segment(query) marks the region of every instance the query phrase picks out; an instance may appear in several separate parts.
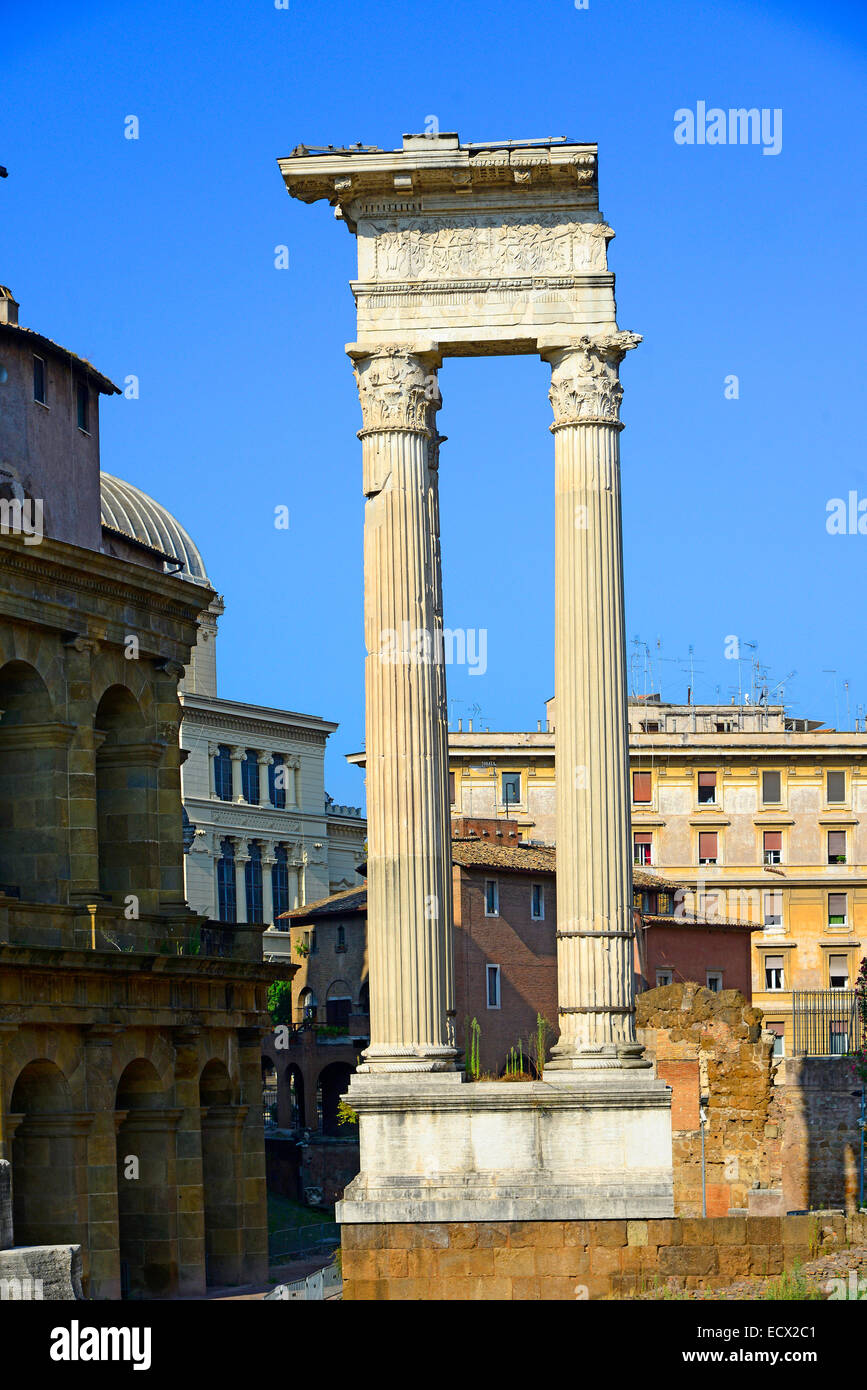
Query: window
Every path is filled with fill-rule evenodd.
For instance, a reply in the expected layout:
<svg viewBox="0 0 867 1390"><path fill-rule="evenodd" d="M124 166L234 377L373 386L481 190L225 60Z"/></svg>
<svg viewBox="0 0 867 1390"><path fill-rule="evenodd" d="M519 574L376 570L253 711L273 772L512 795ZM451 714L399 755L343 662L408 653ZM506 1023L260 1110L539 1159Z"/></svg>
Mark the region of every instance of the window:
<svg viewBox="0 0 867 1390"><path fill-rule="evenodd" d="M659 915L666 916L674 915L674 895L668 891L659 891L657 898L657 911Z"/></svg>
<svg viewBox="0 0 867 1390"><path fill-rule="evenodd" d="M843 1020L830 1020L829 1025L829 1055L844 1056L849 1052L849 1031L847 1022Z"/></svg>
<svg viewBox="0 0 867 1390"><path fill-rule="evenodd" d="M218 910L218 920L233 923L237 921L236 880L233 843L228 838L221 841L220 856L217 862Z"/></svg>
<svg viewBox="0 0 867 1390"><path fill-rule="evenodd" d="M635 832L634 837L634 852L633 861L636 866L650 866L652 861L652 832Z"/></svg>
<svg viewBox="0 0 867 1390"><path fill-rule="evenodd" d="M521 799L521 773L501 773L501 800L506 807L520 803Z"/></svg>
<svg viewBox="0 0 867 1390"><path fill-rule="evenodd" d="M718 831L704 831L699 833L699 865L706 865L716 864L718 860Z"/></svg>
<svg viewBox="0 0 867 1390"><path fill-rule="evenodd" d="M46 390L46 382L45 361L40 357L34 355L33 360L33 389L34 401L47 405Z"/></svg>
<svg viewBox="0 0 867 1390"><path fill-rule="evenodd" d="M782 844L782 831L763 831L763 861L765 865L777 865L781 864Z"/></svg>
<svg viewBox="0 0 867 1390"><path fill-rule="evenodd" d="M489 965L486 966L487 988L487 1009L500 1009L500 965Z"/></svg>
<svg viewBox="0 0 867 1390"><path fill-rule="evenodd" d="M633 771L632 776L632 799L634 803L641 804L651 803L652 793L651 772L647 771Z"/></svg>
<svg viewBox="0 0 867 1390"><path fill-rule="evenodd" d="M766 1031L774 1034L773 1057L779 1059L785 1057L785 1027L783 1021L777 1021L773 1022L766 1022L764 1026Z"/></svg>
<svg viewBox="0 0 867 1390"><path fill-rule="evenodd" d="M656 987L670 986L673 982L672 970L656 970Z"/></svg>
<svg viewBox="0 0 867 1390"><path fill-rule="evenodd" d="M778 890L773 890L764 893L763 900L763 919L765 928L782 926L782 892Z"/></svg>
<svg viewBox="0 0 867 1390"><path fill-rule="evenodd" d="M698 800L699 804L715 804L716 800L716 772L698 772Z"/></svg>
<svg viewBox="0 0 867 1390"><path fill-rule="evenodd" d="M346 929L344 924L339 924L337 928L337 939L335 945L335 952L346 952L347 948L346 935Z"/></svg>
<svg viewBox="0 0 867 1390"><path fill-rule="evenodd" d="M847 910L847 893L828 893L828 926L846 926L848 917Z"/></svg>
<svg viewBox="0 0 867 1390"><path fill-rule="evenodd" d="M829 961L829 984L831 989L847 990L849 981L848 959L847 955L831 955Z"/></svg>
<svg viewBox="0 0 867 1390"><path fill-rule="evenodd" d="M449 772L449 794L450 804L454 806L456 798L456 774L453 772Z"/></svg>
<svg viewBox="0 0 867 1390"><path fill-rule="evenodd" d="M327 1024L348 1029L349 1025L351 1009L351 997L326 999L326 1020Z"/></svg>
<svg viewBox="0 0 867 1390"><path fill-rule="evenodd" d="M263 923L263 891L261 846L256 842L251 842L249 846L249 858L245 865L245 890L247 914L247 921L251 923Z"/></svg>
<svg viewBox="0 0 867 1390"><path fill-rule="evenodd" d="M303 1020L314 1021L316 1018L318 1005L316 997L311 988L306 988L301 991L299 998L299 1002L301 1009L301 1015Z"/></svg>
<svg viewBox="0 0 867 1390"><path fill-rule="evenodd" d="M781 800L781 772L774 770L764 770L762 774L762 798L763 804L779 804Z"/></svg>
<svg viewBox="0 0 867 1390"><path fill-rule="evenodd" d="M79 381L76 388L76 396L77 424L79 429L86 433L89 431L89 394L87 384Z"/></svg>
<svg viewBox="0 0 867 1390"><path fill-rule="evenodd" d="M719 971L709 971L706 975L707 988L712 992L717 993L721 992L723 985L723 972Z"/></svg>
<svg viewBox="0 0 867 1390"><path fill-rule="evenodd" d="M531 918L534 920L543 920L545 916L544 903L544 885L537 883L531 884Z"/></svg>
<svg viewBox="0 0 867 1390"><path fill-rule="evenodd" d="M242 784L242 794L245 801L251 805L259 805L259 768L256 751L248 748L241 764Z"/></svg>
<svg viewBox="0 0 867 1390"><path fill-rule="evenodd" d="M499 905L498 882L495 880L486 880L485 885L485 916L499 916Z"/></svg>
<svg viewBox="0 0 867 1390"><path fill-rule="evenodd" d="M845 864L847 857L846 830L832 830L827 833L827 858L829 864Z"/></svg>
<svg viewBox="0 0 867 1390"><path fill-rule="evenodd" d="M288 877L288 852L285 846L279 844L275 850L275 862L272 868L272 893L274 922L276 923L283 912L290 911Z"/></svg>
<svg viewBox="0 0 867 1390"><path fill-rule="evenodd" d="M232 766L230 750L227 745L220 745L214 759L214 776L215 796L225 801L232 801Z"/></svg>
<svg viewBox="0 0 867 1390"><path fill-rule="evenodd" d="M827 803L844 803L846 798L846 775L844 771L827 771Z"/></svg>
<svg viewBox="0 0 867 1390"><path fill-rule="evenodd" d="M303 935L304 943L307 949L308 954L314 954L318 951L316 932L312 929L305 931Z"/></svg>
<svg viewBox="0 0 867 1390"><path fill-rule="evenodd" d="M286 809L286 784L288 770L282 755L275 753L268 767L268 774L269 796L272 805L278 809Z"/></svg>
<svg viewBox="0 0 867 1390"><path fill-rule="evenodd" d="M767 991L774 992L782 991L784 987L784 964L782 955L765 955L765 987Z"/></svg>

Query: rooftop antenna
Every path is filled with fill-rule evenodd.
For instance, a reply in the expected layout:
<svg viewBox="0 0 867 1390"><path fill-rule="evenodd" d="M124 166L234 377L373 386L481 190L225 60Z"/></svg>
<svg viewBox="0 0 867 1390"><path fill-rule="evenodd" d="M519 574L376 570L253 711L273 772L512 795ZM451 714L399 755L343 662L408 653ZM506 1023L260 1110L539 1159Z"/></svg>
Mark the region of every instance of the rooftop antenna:
<svg viewBox="0 0 867 1390"><path fill-rule="evenodd" d="M849 680L844 681L844 686L846 702L846 727L848 731L851 726L851 716L849 690Z"/></svg>
<svg viewBox="0 0 867 1390"><path fill-rule="evenodd" d="M823 668L823 673L832 675L834 679L833 683L835 710L835 727L839 731L839 704L836 678L837 672L836 668Z"/></svg>

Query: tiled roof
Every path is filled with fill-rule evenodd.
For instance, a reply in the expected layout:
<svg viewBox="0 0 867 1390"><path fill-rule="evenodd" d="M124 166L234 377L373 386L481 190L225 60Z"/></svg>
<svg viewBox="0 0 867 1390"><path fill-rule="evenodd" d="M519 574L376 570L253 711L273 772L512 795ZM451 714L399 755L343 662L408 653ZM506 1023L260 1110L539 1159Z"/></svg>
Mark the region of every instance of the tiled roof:
<svg viewBox="0 0 867 1390"><path fill-rule="evenodd" d="M35 347L40 347L51 352L68 363L75 364L84 369L96 383L100 391L105 394L121 394L121 389L94 367L91 363L58 344L44 335L22 325L4 323L0 325L0 330L24 337L28 343Z"/></svg>
<svg viewBox="0 0 867 1390"><path fill-rule="evenodd" d="M366 911L367 891L366 886L341 891L319 900L279 915L278 920L288 920L296 922L342 914Z"/></svg>
<svg viewBox="0 0 867 1390"><path fill-rule="evenodd" d="M549 846L513 845L496 844L483 837L452 839L452 862L464 868L488 867L520 872L555 873L556 857L554 848Z"/></svg>
<svg viewBox="0 0 867 1390"><path fill-rule="evenodd" d="M686 913L668 915L656 914L642 914L642 921L644 925L655 926L678 926L688 927L697 926L732 930L757 931L762 930L761 924L741 920L731 919L701 917Z"/></svg>

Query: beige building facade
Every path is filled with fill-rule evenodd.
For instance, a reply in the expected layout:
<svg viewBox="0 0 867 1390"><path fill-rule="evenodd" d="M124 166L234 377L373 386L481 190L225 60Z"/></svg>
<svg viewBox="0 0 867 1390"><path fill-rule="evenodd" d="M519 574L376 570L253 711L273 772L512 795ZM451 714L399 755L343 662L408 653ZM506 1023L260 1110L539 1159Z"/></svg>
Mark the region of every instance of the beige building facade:
<svg viewBox="0 0 867 1390"><path fill-rule="evenodd" d="M818 721L790 718L781 706L673 705L654 699L629 701L631 824L633 863L675 879L690 891L683 908L709 921L742 919L762 926L752 937L752 1000L764 1011L766 1027L778 1035L777 1056L791 1055L795 1047L792 992L852 990L867 943L867 733L829 730ZM554 702L549 700L544 728L534 733L451 732L449 743L453 817L476 814L517 820L525 840L555 841ZM831 1010L821 1027L837 1032L822 1039L830 1052L846 1049L846 1016Z"/></svg>

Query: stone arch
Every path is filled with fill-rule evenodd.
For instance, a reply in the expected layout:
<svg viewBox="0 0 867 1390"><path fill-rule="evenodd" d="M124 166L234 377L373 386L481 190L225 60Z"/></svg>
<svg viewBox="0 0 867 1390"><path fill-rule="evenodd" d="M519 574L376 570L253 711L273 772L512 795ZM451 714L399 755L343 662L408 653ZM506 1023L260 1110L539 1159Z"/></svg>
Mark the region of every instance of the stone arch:
<svg viewBox="0 0 867 1390"><path fill-rule="evenodd" d="M144 911L156 909L159 886L159 848L156 824L157 768L161 752L148 735L148 727L140 703L127 685L115 684L106 688L96 708L94 722L97 750L95 758L99 878L100 890L118 900L134 894Z"/></svg>
<svg viewBox="0 0 867 1390"><path fill-rule="evenodd" d="M17 1245L78 1244L87 1250L87 1174L86 1137L90 1117L71 1111L72 1091L67 1077L54 1061L40 1056L24 1065L13 1084L10 1103L14 1241Z"/></svg>
<svg viewBox="0 0 867 1390"><path fill-rule="evenodd" d="M201 1116L202 1168L206 1283L212 1285L232 1285L241 1282L243 1257L243 1205L241 1189L241 1129L247 1108L233 1104L235 1089L228 1069L222 1060L210 1059L203 1068L199 1080Z"/></svg>
<svg viewBox="0 0 867 1390"><path fill-rule="evenodd" d="M336 1137L343 1132L338 1119L338 1107L341 1096L347 1091L353 1068L346 1062L334 1062L327 1065L320 1071L317 1083L317 1127L323 1134Z"/></svg>
<svg viewBox="0 0 867 1390"><path fill-rule="evenodd" d="M54 706L47 684L35 666L18 658L7 661L0 669L0 803L7 811L0 838L0 884L26 901L57 902L64 898L69 876L67 816L66 749L71 732L66 725L56 722Z"/></svg>
<svg viewBox="0 0 867 1390"><path fill-rule="evenodd" d="M127 1064L118 1080L116 1094L118 1219L122 1296L131 1298L170 1297L177 1291L178 1269L175 1152L175 1130L181 1111L169 1107L170 1093L154 1063L141 1055Z"/></svg>
<svg viewBox="0 0 867 1390"><path fill-rule="evenodd" d="M298 1000L299 1014L299 1021L315 1021L317 1016L318 1002L316 994L311 987L308 986L301 990Z"/></svg>
<svg viewBox="0 0 867 1390"><path fill-rule="evenodd" d="M353 1003L353 993L351 985L344 979L336 979L330 984L326 992L326 1023L331 1026L345 1028L348 1032Z"/></svg>

